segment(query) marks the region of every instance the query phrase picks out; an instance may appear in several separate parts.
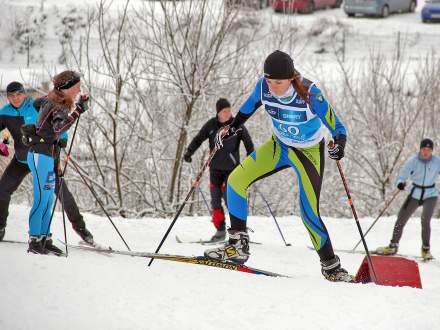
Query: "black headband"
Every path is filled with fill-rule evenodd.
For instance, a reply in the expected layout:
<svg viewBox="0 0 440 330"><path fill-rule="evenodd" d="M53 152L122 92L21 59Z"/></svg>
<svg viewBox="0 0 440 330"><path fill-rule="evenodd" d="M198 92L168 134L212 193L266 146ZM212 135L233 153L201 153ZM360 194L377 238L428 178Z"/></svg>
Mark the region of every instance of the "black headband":
<svg viewBox="0 0 440 330"><path fill-rule="evenodd" d="M79 82L80 82L80 75L77 73L75 71L70 79L65 81L62 85L57 87L58 90L63 90L68 89L72 87Z"/></svg>

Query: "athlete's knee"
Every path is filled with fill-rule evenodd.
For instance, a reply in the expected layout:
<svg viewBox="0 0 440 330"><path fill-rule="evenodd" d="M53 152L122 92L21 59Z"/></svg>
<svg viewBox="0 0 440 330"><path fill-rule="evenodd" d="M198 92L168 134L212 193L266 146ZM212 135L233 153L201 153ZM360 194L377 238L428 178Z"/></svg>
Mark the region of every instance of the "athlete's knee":
<svg viewBox="0 0 440 330"><path fill-rule="evenodd" d="M237 193L241 194L245 194L251 182L248 182L247 178L243 174L240 170L236 168L230 175L228 178L227 183L227 187L226 191L228 192L231 188L232 189Z"/></svg>

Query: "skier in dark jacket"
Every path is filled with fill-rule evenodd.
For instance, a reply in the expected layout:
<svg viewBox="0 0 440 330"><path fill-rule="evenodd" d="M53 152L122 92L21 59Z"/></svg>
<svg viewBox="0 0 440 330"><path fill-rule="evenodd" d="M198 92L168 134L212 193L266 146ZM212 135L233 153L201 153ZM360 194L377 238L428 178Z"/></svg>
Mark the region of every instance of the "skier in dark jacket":
<svg viewBox="0 0 440 330"><path fill-rule="evenodd" d="M404 227L411 216L419 206L423 206L421 218L422 230L422 242L421 255L424 260L428 260L433 259L430 249L430 232L431 234L430 222L436 206L438 198L438 189L434 186L440 175L440 158L432 154L433 152L434 144L431 139L423 139L420 144L420 150L418 154L408 160L400 171L396 184L398 189L403 190L407 187L407 179L411 180L410 192L405 201L398 214L390 244L388 246L380 247L376 250L376 254L387 255L393 255L398 252L399 242L402 236Z"/></svg>
<svg viewBox="0 0 440 330"><path fill-rule="evenodd" d="M39 107L44 99L39 99L34 102L28 97L22 84L18 82L11 82L7 87L6 91L9 104L5 105L0 111L0 130L7 129L12 135L14 142L14 156L4 171L0 180L0 241L3 239L7 222L8 212L11 196L16 190L30 171L27 162L27 155L29 147L24 145L22 141L23 136L20 129L23 124L36 124L38 115ZM72 195L68 189L65 180L63 180L63 194L65 210L73 228L83 240L89 243L93 243L93 236L87 229L84 220ZM67 133L63 133L60 137L59 145L55 146L64 148L67 144ZM8 149L4 143L0 143L0 155L7 156L3 151ZM58 189L58 175L56 175L57 184L56 182L55 192L57 193ZM55 162L55 165L59 162L58 158Z"/></svg>
<svg viewBox="0 0 440 330"><path fill-rule="evenodd" d="M28 252L39 254L53 253L60 256L63 252L53 244L50 232L50 222L55 184L55 160L58 156L57 152L61 134L69 129L74 122L88 109L88 96L81 96L79 101L74 105L74 100L80 92L80 75L73 71L64 71L53 78L54 89L49 92L47 99L41 105L36 127L32 129L26 129L25 135L31 145L27 156L27 160L33 176L34 202L30 212L29 227L30 240Z"/></svg>
<svg viewBox="0 0 440 330"><path fill-rule="evenodd" d="M240 131L236 134L225 138L224 147L216 152L210 165L210 185L212 216L212 221L217 231L211 239L212 242L224 240L226 238L225 217L221 201L225 188L225 184L229 175L236 166L240 163L239 147L242 140L248 156L254 151L254 146L250 136L246 128L242 126ZM221 128L231 124L233 120L231 106L227 99L221 97L216 103L216 107L217 115L207 121L189 145L184 155L184 160L191 163L191 157L194 153L206 139L209 139L209 145L211 152L215 145L215 138L217 131Z"/></svg>

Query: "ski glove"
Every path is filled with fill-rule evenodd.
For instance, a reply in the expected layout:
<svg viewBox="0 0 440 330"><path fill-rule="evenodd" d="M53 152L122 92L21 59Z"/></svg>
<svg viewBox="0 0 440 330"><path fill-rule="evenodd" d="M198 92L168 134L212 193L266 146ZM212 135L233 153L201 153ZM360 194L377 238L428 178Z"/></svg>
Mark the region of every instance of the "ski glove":
<svg viewBox="0 0 440 330"><path fill-rule="evenodd" d="M188 151L184 154L183 158L185 162L191 163L192 161L191 155Z"/></svg>
<svg viewBox="0 0 440 330"><path fill-rule="evenodd" d="M58 146L61 148L66 148L67 146L67 139L60 139L58 142Z"/></svg>
<svg viewBox="0 0 440 330"><path fill-rule="evenodd" d="M4 143L0 143L0 155L3 156L8 157L9 155L9 151L7 145Z"/></svg>
<svg viewBox="0 0 440 330"><path fill-rule="evenodd" d="M397 184L397 188L400 190L404 190L406 186L406 183L404 182L400 182Z"/></svg>
<svg viewBox="0 0 440 330"><path fill-rule="evenodd" d="M89 95L85 94L80 96L80 100L76 103L76 110L81 114L83 113L89 109L88 103L89 99Z"/></svg>
<svg viewBox="0 0 440 330"><path fill-rule="evenodd" d="M338 134L335 138L335 142L331 147L330 145L328 151L330 159L338 160L342 159L345 155L344 152L346 141L346 136L342 134Z"/></svg>
<svg viewBox="0 0 440 330"><path fill-rule="evenodd" d="M223 140L224 140L226 136L230 136L235 135L242 129L240 128L236 128L233 126L227 125L219 129L215 137L215 145L216 149L221 149L223 146Z"/></svg>
<svg viewBox="0 0 440 330"><path fill-rule="evenodd" d="M224 138L228 133L230 129L230 127L231 126L227 125L226 126L219 129L215 137L215 148L217 149L221 149L223 146L223 140Z"/></svg>

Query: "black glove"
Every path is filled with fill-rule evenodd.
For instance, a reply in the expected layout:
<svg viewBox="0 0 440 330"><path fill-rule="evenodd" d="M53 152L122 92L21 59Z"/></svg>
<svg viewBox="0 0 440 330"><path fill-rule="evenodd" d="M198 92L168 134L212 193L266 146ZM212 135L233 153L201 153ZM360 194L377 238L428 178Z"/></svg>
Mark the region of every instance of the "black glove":
<svg viewBox="0 0 440 330"><path fill-rule="evenodd" d="M219 129L215 137L215 146L217 149L221 149L223 146L223 140L227 137L229 137L233 135L235 135L243 128L236 128L233 126L227 125Z"/></svg>
<svg viewBox="0 0 440 330"><path fill-rule="evenodd" d="M88 110L89 108L88 104L89 98L89 96L87 95L82 95L81 94L80 99L76 104L76 110L81 114Z"/></svg>
<svg viewBox="0 0 440 330"><path fill-rule="evenodd" d="M342 134L338 134L334 139L335 140L333 146L328 149L329 156L331 159L338 160L342 159L344 156L344 152L346 141L346 136Z"/></svg>
<svg viewBox="0 0 440 330"><path fill-rule="evenodd" d="M191 163L192 161L191 155L188 151L184 154L183 158L185 162Z"/></svg>
<svg viewBox="0 0 440 330"><path fill-rule="evenodd" d="M405 182L401 182L397 184L397 188L400 190L404 190L406 186L406 183Z"/></svg>
<svg viewBox="0 0 440 330"><path fill-rule="evenodd" d="M218 130L215 137L215 148L217 149L221 149L223 146L223 141L224 137L228 134L230 127L231 126L227 125Z"/></svg>
<svg viewBox="0 0 440 330"><path fill-rule="evenodd" d="M61 148L66 148L67 146L67 140L65 139L60 139L58 142L58 146Z"/></svg>

